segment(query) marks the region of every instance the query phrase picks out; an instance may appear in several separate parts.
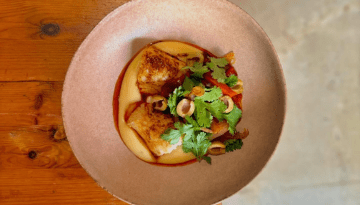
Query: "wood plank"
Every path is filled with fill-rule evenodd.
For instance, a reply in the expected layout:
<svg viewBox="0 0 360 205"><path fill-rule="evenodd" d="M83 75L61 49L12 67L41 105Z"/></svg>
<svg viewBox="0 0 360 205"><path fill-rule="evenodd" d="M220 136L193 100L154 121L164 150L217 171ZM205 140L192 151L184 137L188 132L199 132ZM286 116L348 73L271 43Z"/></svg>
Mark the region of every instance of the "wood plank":
<svg viewBox="0 0 360 205"><path fill-rule="evenodd" d="M63 83L61 82L0 82L0 127L10 127L40 125L62 125L61 108L61 96Z"/></svg>
<svg viewBox="0 0 360 205"><path fill-rule="evenodd" d="M34 81L38 80L45 81L63 81L68 67L75 52L81 41L61 40L53 41L55 40L46 40L38 42L34 41L24 40L9 41L5 39L0 39L1 50L0 53L0 81Z"/></svg>
<svg viewBox="0 0 360 205"><path fill-rule="evenodd" d="M67 0L56 0L52 1L34 0L13 0L11 1L0 1L0 81L27 81L31 80L50 81L63 81L68 67L73 55L83 40L99 21L110 12L128 0L111 0L95 1L81 0L77 1Z"/></svg>
<svg viewBox="0 0 360 205"><path fill-rule="evenodd" d="M30 204L42 205L53 204L72 204L76 205L87 204L115 204L126 205L127 203L117 199L97 185L91 177L81 168L59 168L55 169L9 169L1 170L0 175L0 203L3 204L29 205Z"/></svg>
<svg viewBox="0 0 360 205"><path fill-rule="evenodd" d="M52 168L79 168L81 167L73 153L71 148L67 140L63 126L56 127L52 126L38 126L38 128L18 128L15 130L4 130L0 131L0 170L8 169L29 168L33 169Z"/></svg>

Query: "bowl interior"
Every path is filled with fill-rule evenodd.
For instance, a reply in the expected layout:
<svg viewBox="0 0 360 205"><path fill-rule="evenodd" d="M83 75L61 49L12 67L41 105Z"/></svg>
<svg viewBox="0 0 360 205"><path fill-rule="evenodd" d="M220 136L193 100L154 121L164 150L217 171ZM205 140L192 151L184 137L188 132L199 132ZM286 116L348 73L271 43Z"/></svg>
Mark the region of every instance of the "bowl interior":
<svg viewBox="0 0 360 205"><path fill-rule="evenodd" d="M245 12L231 3L224 0L209 0L205 1L187 0L149 0L145 1L132 1L116 9L100 22L80 46L73 59L67 73L62 96L62 109L65 128L71 146L80 163L99 185L115 196L134 204L208 204L215 203L237 192L252 180L263 168L274 151L280 136L285 116L285 83L280 64L275 51L268 38L259 25ZM240 79L244 81L243 118L237 129L249 128L250 133L242 149L224 155L212 157L212 166L204 162L191 164L186 166L166 167L152 165L140 160L124 145L117 132L113 118L113 97L115 85L119 75L126 64L136 52L148 43L163 39L170 39L183 41L198 45L219 56L223 55L230 51L234 51L236 59L235 67Z"/></svg>

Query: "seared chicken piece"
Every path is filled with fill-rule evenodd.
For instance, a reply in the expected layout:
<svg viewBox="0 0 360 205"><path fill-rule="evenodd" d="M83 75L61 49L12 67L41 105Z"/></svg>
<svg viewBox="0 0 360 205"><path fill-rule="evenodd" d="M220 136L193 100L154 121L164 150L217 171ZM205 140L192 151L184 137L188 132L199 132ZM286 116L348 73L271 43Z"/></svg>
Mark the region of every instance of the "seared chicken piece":
<svg viewBox="0 0 360 205"><path fill-rule="evenodd" d="M139 135L143 138L149 148L156 156L160 156L166 153L169 153L182 143L180 139L177 144L172 145L168 142L162 139L161 138L161 134L168 128L173 126L174 122L171 115L160 112L153 109L151 104L143 103L133 111L130 116L127 122L128 126L136 130Z"/></svg>
<svg viewBox="0 0 360 205"><path fill-rule="evenodd" d="M181 61L165 52L160 50L153 46L149 46L144 52L142 56L141 60L139 64L139 70L137 78L137 84L139 88L141 93L148 95L160 94L162 86L167 82L172 81L179 78L180 76L184 75L185 71L179 70L183 67L186 66L186 62Z"/></svg>

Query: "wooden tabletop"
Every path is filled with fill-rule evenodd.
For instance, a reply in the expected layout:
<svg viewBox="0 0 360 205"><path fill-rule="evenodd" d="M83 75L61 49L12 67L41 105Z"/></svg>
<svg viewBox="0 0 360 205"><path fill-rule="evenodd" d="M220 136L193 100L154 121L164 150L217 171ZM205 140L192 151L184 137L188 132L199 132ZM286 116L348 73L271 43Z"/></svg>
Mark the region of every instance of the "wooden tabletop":
<svg viewBox="0 0 360 205"><path fill-rule="evenodd" d="M119 200L98 186L79 164L70 147L64 132L61 110L61 96L64 78L73 55L83 40L101 19L120 5L124 4L128 0L54 0L50 1L40 0L0 0L0 204L121 204L128 204Z"/></svg>
<svg viewBox="0 0 360 205"><path fill-rule="evenodd" d="M0 0L0 204L37 204L128 204L119 200L98 186L79 164L72 151L65 134L61 113L61 96L64 78L71 60L78 47L89 33L103 17L116 8L127 2L127 0L54 0L50 1L40 0Z"/></svg>

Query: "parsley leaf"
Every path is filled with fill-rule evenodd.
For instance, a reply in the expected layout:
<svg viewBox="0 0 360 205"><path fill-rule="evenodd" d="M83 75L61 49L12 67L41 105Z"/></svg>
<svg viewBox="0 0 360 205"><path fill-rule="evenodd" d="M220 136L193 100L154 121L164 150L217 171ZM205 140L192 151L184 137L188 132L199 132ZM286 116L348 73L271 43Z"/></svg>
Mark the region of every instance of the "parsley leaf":
<svg viewBox="0 0 360 205"><path fill-rule="evenodd" d="M220 121L221 121L225 118L223 117L224 113L223 112L225 111L227 107L224 102L218 99L212 102L213 103L208 103L207 106L208 111L216 118Z"/></svg>
<svg viewBox="0 0 360 205"><path fill-rule="evenodd" d="M197 97L196 97L194 101L195 107L195 112L194 110L195 118L200 127L210 127L213 117L206 109L207 105L208 104L201 99Z"/></svg>
<svg viewBox="0 0 360 205"><path fill-rule="evenodd" d="M161 135L161 137L162 139L170 142L170 144L173 144L171 145L178 143L181 136L181 132L178 130L173 129L169 128Z"/></svg>
<svg viewBox="0 0 360 205"><path fill-rule="evenodd" d="M230 87L232 87L237 84L238 79L236 75L233 75L229 76L229 77L225 79L225 83Z"/></svg>
<svg viewBox="0 0 360 205"><path fill-rule="evenodd" d="M209 72L209 70L206 66L202 66L202 64L198 62L195 62L193 66L186 66L181 69L189 69L194 73L193 75L199 78L203 78L203 74Z"/></svg>
<svg viewBox="0 0 360 205"><path fill-rule="evenodd" d="M180 97L183 96L184 91L182 86L180 86L174 90L172 94L171 93L168 99L168 105L170 109L170 113L175 116L179 116L178 115L176 111L177 104L179 100Z"/></svg>
<svg viewBox="0 0 360 205"><path fill-rule="evenodd" d="M237 149L241 149L243 144L242 140L240 139L230 139L224 142L224 143L226 147L226 149L225 147L226 152L231 152Z"/></svg>
<svg viewBox="0 0 360 205"><path fill-rule="evenodd" d="M235 105L233 109L230 113L222 115L224 116L224 117L227 121L229 125L228 131L229 129L230 134L234 135L234 134L236 130L236 126L239 120L242 116L242 111L236 106Z"/></svg>
<svg viewBox="0 0 360 205"><path fill-rule="evenodd" d="M221 89L215 86L212 88L205 89L205 91L204 95L203 95L199 97L195 97L203 101L206 101L211 102L218 99L222 96L222 92Z"/></svg>

